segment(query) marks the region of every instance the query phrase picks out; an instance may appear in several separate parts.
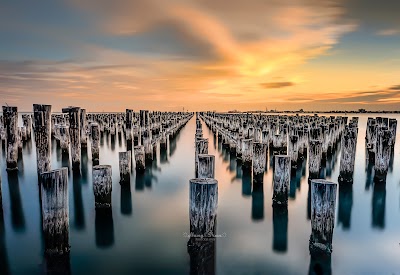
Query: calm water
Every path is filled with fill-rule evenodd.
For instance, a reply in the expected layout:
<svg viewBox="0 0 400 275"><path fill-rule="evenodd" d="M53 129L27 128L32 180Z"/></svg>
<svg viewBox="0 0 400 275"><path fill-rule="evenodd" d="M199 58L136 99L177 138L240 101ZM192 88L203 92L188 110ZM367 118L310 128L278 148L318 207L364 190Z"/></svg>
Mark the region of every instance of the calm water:
<svg viewBox="0 0 400 275"><path fill-rule="evenodd" d="M82 155L82 171L80 176L69 174L70 254L71 274L141 274L145 273L186 274L190 273L190 263L185 232L189 232L188 195L189 179L194 178L194 148L195 120L193 117L170 144L170 152L161 152L143 177L132 174L130 187L121 188L119 183L118 152L126 150L124 139L117 138L112 142L110 136L105 135L101 141L100 164L111 164L113 169L112 216L96 217L91 172L92 166L90 149ZM203 124L203 136L209 139L209 153L216 155L216 178L219 183L218 227L216 232L226 237L217 238L216 251L216 273L221 274L307 274L310 267L308 244L311 228L309 219L307 169L300 169L291 181L288 215L272 212L272 167L268 166L264 179L264 189L252 189L251 176L243 175L236 161L215 139L211 131ZM331 266L333 274L387 274L400 273L400 143L398 134L392 163L388 176L385 190L374 188L365 159L365 129L367 116L360 116L354 179L353 187L347 190L339 189ZM43 274L44 266L40 210L36 170L36 156L34 142L24 144L23 158L20 162L18 175L9 177L5 169L5 160L3 151L1 166L4 218L0 222L0 270L7 270L12 274ZM326 178L338 182L340 153L327 163ZM53 140L52 169L70 165L69 161L63 159ZM399 120L400 116L388 115Z"/></svg>

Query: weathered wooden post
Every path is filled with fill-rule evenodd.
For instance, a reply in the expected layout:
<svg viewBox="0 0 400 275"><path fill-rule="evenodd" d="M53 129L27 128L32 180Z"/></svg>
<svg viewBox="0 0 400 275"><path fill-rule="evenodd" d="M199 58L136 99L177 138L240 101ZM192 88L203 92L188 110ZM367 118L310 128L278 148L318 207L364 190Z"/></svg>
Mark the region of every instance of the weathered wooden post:
<svg viewBox="0 0 400 275"><path fill-rule="evenodd" d="M127 150L134 151L132 150L133 140L133 131L132 133L133 119L134 111L130 109L126 109L125 125Z"/></svg>
<svg viewBox="0 0 400 275"><path fill-rule="evenodd" d="M69 130L68 126L64 125L59 125L58 128L59 137L60 142L60 146L63 154L68 154L69 152L70 143Z"/></svg>
<svg viewBox="0 0 400 275"><path fill-rule="evenodd" d="M332 241L335 218L335 211L337 187L337 184L323 179L313 179L311 182L311 221L312 231L309 244L310 248L310 251L319 251L328 254L332 252Z"/></svg>
<svg viewBox="0 0 400 275"><path fill-rule="evenodd" d="M291 159L291 166L294 170L295 169L297 168L298 158L299 153L298 150L299 150L298 146L299 136L297 135L291 135L289 136L288 153Z"/></svg>
<svg viewBox="0 0 400 275"><path fill-rule="evenodd" d="M91 142L92 160L94 162L98 162L99 160L100 139L100 131L98 123L92 123L91 126Z"/></svg>
<svg viewBox="0 0 400 275"><path fill-rule="evenodd" d="M379 127L377 130L377 135L375 155L375 181L382 182L386 181L386 176L388 171L390 158L390 140L391 132L385 127Z"/></svg>
<svg viewBox="0 0 400 275"><path fill-rule="evenodd" d="M131 158L132 154L131 151L126 151L128 152L119 152L119 162L120 178L120 182L121 184L130 182L131 170L131 165L132 163Z"/></svg>
<svg viewBox="0 0 400 275"><path fill-rule="evenodd" d="M242 148L241 146L242 152L242 165L243 169L251 169L252 165L253 155L253 140L251 139L243 139L242 142Z"/></svg>
<svg viewBox="0 0 400 275"><path fill-rule="evenodd" d="M88 126L87 124L86 109L80 109L80 125L81 129L80 129L81 147L83 148L87 148L87 130Z"/></svg>
<svg viewBox="0 0 400 275"><path fill-rule="evenodd" d="M216 222L218 199L218 184L217 180L209 178L204 179L190 179L190 206L189 210L190 218L190 227L191 235L201 236L206 237L211 237L215 236L216 230Z"/></svg>
<svg viewBox="0 0 400 275"><path fill-rule="evenodd" d="M266 157L267 145L263 143L259 142L254 142L253 145L253 157L252 161L253 165L253 180L257 182L263 182L263 176L265 171L266 161Z"/></svg>
<svg viewBox="0 0 400 275"><path fill-rule="evenodd" d="M23 124L26 128L27 139L31 139L32 122L32 120L31 115L27 114L23 114L22 116Z"/></svg>
<svg viewBox="0 0 400 275"><path fill-rule="evenodd" d="M322 152L322 144L321 140L317 139L313 139L309 141L309 177L310 179L319 177L318 176L321 168Z"/></svg>
<svg viewBox="0 0 400 275"><path fill-rule="evenodd" d="M197 178L214 178L215 176L215 157L214 155L200 154L198 156L198 161Z"/></svg>
<svg viewBox="0 0 400 275"><path fill-rule="evenodd" d="M145 170L146 165L145 164L145 153L143 144L138 146L134 146L134 156L136 163L135 168L136 166L136 171L140 172L144 172Z"/></svg>
<svg viewBox="0 0 400 275"><path fill-rule="evenodd" d="M68 254L70 250L69 239L69 211L68 188L68 168L62 168L47 172L41 173L41 201L42 213L43 229L45 245L45 252L48 256Z"/></svg>
<svg viewBox="0 0 400 275"><path fill-rule="evenodd" d="M287 205L290 180L291 162L290 157L286 155L275 155L275 163L273 177L273 205Z"/></svg>
<svg viewBox="0 0 400 275"><path fill-rule="evenodd" d="M4 127L6 131L6 166L8 171L16 170L18 169L17 165L18 159L18 112L17 107L3 106L3 113Z"/></svg>
<svg viewBox="0 0 400 275"><path fill-rule="evenodd" d="M37 170L39 175L44 172L50 171L51 167L51 105L47 105L33 104L34 118L34 132L36 145L37 163Z"/></svg>
<svg viewBox="0 0 400 275"><path fill-rule="evenodd" d="M81 156L81 141L80 134L81 130L80 123L80 107L69 107L67 108L63 108L62 111L64 113L68 113L69 117L70 140L71 142L71 152L72 166L74 170L79 170L80 168Z"/></svg>
<svg viewBox="0 0 400 275"><path fill-rule="evenodd" d="M351 128L346 126L344 131L342 135L341 144L341 154L340 167L339 182L346 182L351 183L353 182L353 178L355 158L356 151L357 135L356 129Z"/></svg>
<svg viewBox="0 0 400 275"><path fill-rule="evenodd" d="M111 165L98 165L93 167L92 175L93 179L93 188L95 199L95 208L111 208L111 203L112 181L112 170Z"/></svg>
<svg viewBox="0 0 400 275"><path fill-rule="evenodd" d="M195 172L197 175L198 163L198 155L201 154L208 154L208 139L202 138L196 138L195 143Z"/></svg>

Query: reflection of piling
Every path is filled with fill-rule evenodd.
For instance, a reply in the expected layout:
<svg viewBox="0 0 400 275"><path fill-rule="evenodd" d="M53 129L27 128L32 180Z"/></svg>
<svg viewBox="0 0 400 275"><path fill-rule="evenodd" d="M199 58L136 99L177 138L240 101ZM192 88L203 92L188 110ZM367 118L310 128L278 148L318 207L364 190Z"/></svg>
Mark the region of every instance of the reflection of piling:
<svg viewBox="0 0 400 275"><path fill-rule="evenodd" d="M91 142L92 160L93 162L98 161L99 161L99 157L100 141L100 132L99 125L96 123L92 123L91 126Z"/></svg>
<svg viewBox="0 0 400 275"><path fill-rule="evenodd" d="M263 186L263 182L255 181L253 181L252 198L252 219L256 221L263 220L264 218L264 197Z"/></svg>
<svg viewBox="0 0 400 275"><path fill-rule="evenodd" d="M315 139L313 139L309 141L309 177L312 178L318 177L321 168L322 152L322 144L321 140Z"/></svg>
<svg viewBox="0 0 400 275"><path fill-rule="evenodd" d="M338 184L321 179L313 179L311 182L311 219L312 231L309 244L310 246L310 251L320 251L326 253L332 253L332 241L335 218L335 210L337 187Z"/></svg>
<svg viewBox="0 0 400 275"><path fill-rule="evenodd" d="M344 181L352 183L353 182L353 178L355 158L356 151L357 135L356 129L351 128L347 126L346 127L342 135L341 144L341 152L340 169L339 182L344 182Z"/></svg>
<svg viewBox="0 0 400 275"><path fill-rule="evenodd" d="M46 253L48 255L62 255L68 253L70 249L69 242L69 211L68 188L68 172L67 167L46 172L41 174L41 199L42 209L43 229Z"/></svg>
<svg viewBox="0 0 400 275"><path fill-rule="evenodd" d="M277 205L273 206L273 250L277 252L286 252L287 250L287 245L288 239L287 241L288 223L288 209L286 205Z"/></svg>
<svg viewBox="0 0 400 275"><path fill-rule="evenodd" d="M332 274L331 259L331 253L317 253L315 252L310 250L310 256L309 275L328 275Z"/></svg>
<svg viewBox="0 0 400 275"><path fill-rule="evenodd" d="M351 185L344 184L340 184L339 187L338 209L338 223L342 225L343 229L350 229L351 221L351 213L353 202L353 186Z"/></svg>
<svg viewBox="0 0 400 275"><path fill-rule="evenodd" d="M95 199L95 204L96 208L111 208L111 203L112 181L112 170L111 165L99 165L93 167L92 177L93 179L93 188Z"/></svg>
<svg viewBox="0 0 400 275"><path fill-rule="evenodd" d="M266 157L267 145L263 143L258 142L254 142L253 145L253 161L252 159L253 165L253 178L254 180L262 182L266 164Z"/></svg>
<svg viewBox="0 0 400 275"><path fill-rule="evenodd" d="M145 171L145 155L144 146L142 145L138 146L135 146L134 149L134 156L136 163L135 168L136 166L136 171L141 172Z"/></svg>
<svg viewBox="0 0 400 275"><path fill-rule="evenodd" d="M119 161L120 179L120 183L129 183L131 174L130 175L131 169L131 162L132 164L131 157L131 151L126 151L128 152L119 152Z"/></svg>
<svg viewBox="0 0 400 275"><path fill-rule="evenodd" d="M216 231L216 220L218 200L218 184L217 180L208 178L206 179L190 179L190 206L189 210L190 214L190 229L191 235L199 235L203 236L208 237L214 236Z"/></svg>
<svg viewBox="0 0 400 275"><path fill-rule="evenodd" d="M113 222L112 209L110 208L98 208L96 209L95 220L95 236L96 246L100 248L106 248L111 247L114 243L114 229Z"/></svg>
<svg viewBox="0 0 400 275"><path fill-rule="evenodd" d="M288 200L288 195L290 180L290 176L291 166L290 157L286 155L275 155L275 162L273 178L273 205L286 205Z"/></svg>
<svg viewBox="0 0 400 275"><path fill-rule="evenodd" d="M215 176L215 159L214 155L198 154L198 159L197 178L214 178Z"/></svg>
<svg viewBox="0 0 400 275"><path fill-rule="evenodd" d="M6 156L6 164L7 170L18 170L17 164L18 158L18 114L17 107L3 106L3 119L4 127L6 131L6 144L5 148Z"/></svg>
<svg viewBox="0 0 400 275"><path fill-rule="evenodd" d="M372 226L376 228L383 229L385 228L385 215L386 193L386 185L383 183L376 183L374 186L372 198Z"/></svg>

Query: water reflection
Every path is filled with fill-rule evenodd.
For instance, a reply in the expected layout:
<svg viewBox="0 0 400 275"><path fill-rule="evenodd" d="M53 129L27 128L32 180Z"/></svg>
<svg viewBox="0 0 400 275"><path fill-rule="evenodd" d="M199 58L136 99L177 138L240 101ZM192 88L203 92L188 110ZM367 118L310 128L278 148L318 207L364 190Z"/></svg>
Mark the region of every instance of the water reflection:
<svg viewBox="0 0 400 275"><path fill-rule="evenodd" d="M211 274L215 274L216 270L216 238L207 238L203 239L192 237L188 240L187 248L190 258L190 274L193 275L202 274L206 275Z"/></svg>
<svg viewBox="0 0 400 275"><path fill-rule="evenodd" d="M8 180L9 192L11 208L11 223L14 231L19 232L24 232L25 230L25 219L23 211L20 190L18 175L17 171L10 171L6 174L8 175Z"/></svg>
<svg viewBox="0 0 400 275"><path fill-rule="evenodd" d="M372 198L372 226L375 228L384 229L385 227L385 214L386 192L386 184L384 183L375 183L374 186Z"/></svg>
<svg viewBox="0 0 400 275"><path fill-rule="evenodd" d="M351 214L353 202L353 185L351 184L339 184L339 188L338 209L338 225L342 224L343 229L350 229L351 223Z"/></svg>
<svg viewBox="0 0 400 275"><path fill-rule="evenodd" d="M252 192L252 172L251 167L249 168L245 168L242 166L243 171L242 172L242 195L245 197L251 196Z"/></svg>
<svg viewBox="0 0 400 275"><path fill-rule="evenodd" d="M44 257L45 265L45 267L44 274L53 275L67 275L71 274L70 257L70 253L65 253L67 254L59 255L49 255Z"/></svg>
<svg viewBox="0 0 400 275"><path fill-rule="evenodd" d="M121 192L120 196L121 196L120 202L121 214L126 215L131 215L132 213L132 203L131 186L130 182L126 182L128 183L121 184Z"/></svg>
<svg viewBox="0 0 400 275"><path fill-rule="evenodd" d="M288 210L287 206L274 206L272 207L273 213L273 251L283 253L287 251L287 247L288 221Z"/></svg>
<svg viewBox="0 0 400 275"><path fill-rule="evenodd" d="M73 175L73 191L74 213L74 224L75 228L79 230L83 230L85 227L85 219L83 203L81 185L81 181L82 177L80 173L78 172L74 172Z"/></svg>
<svg viewBox="0 0 400 275"><path fill-rule="evenodd" d="M254 180L253 182L252 199L252 220L256 221L260 221L264 219L264 197L263 182Z"/></svg>
<svg viewBox="0 0 400 275"><path fill-rule="evenodd" d="M108 248L113 246L114 244L114 229L112 209L110 208L99 208L101 209L96 209L95 222L95 234L96 246L99 248Z"/></svg>
<svg viewBox="0 0 400 275"><path fill-rule="evenodd" d="M332 274L331 261L331 254L329 253L318 253L310 252L310 256L309 275L327 275Z"/></svg>
<svg viewBox="0 0 400 275"><path fill-rule="evenodd" d="M6 244L5 239L6 241L5 234L5 228L3 212L2 206L0 204L0 274L9 274L9 267L7 251Z"/></svg>

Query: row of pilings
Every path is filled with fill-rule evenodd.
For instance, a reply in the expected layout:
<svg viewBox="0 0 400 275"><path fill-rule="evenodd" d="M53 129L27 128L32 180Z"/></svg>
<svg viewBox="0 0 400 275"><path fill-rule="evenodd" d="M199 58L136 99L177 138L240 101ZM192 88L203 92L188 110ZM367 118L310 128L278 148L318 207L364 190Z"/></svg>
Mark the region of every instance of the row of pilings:
<svg viewBox="0 0 400 275"><path fill-rule="evenodd" d="M209 140L203 137L202 125L196 112L196 129L194 142L195 152L195 178L189 181L189 207L190 229L189 240L187 245L190 258L190 274L215 274L216 264L216 241L217 219L218 195L218 182L215 178L215 156L208 154L208 150Z"/></svg>
<svg viewBox="0 0 400 275"><path fill-rule="evenodd" d="M22 157L22 144L30 139L33 133L36 146L38 185L39 183L39 198L41 207L42 227L46 261L45 272L51 274L70 274L70 266L68 176L68 161L66 167L51 170L51 140L54 138L64 157L71 158L73 177L81 175L81 152L91 146L93 166L92 170L93 192L95 200L96 222L112 216L112 204L111 200L112 184L112 170L111 165L101 164L100 139L105 134L111 135L111 139L117 135L126 137L127 150L119 153L119 162L120 184L125 186L130 184L131 174L135 166L137 173L142 174L146 169L146 163L150 165L160 148L167 151L170 149L170 140L174 138L193 115L193 113L177 112L152 112L145 110L138 112L128 109L123 113L86 113L86 110L79 107L68 107L62 109L62 113L52 114L52 105L33 104L33 113L22 115L23 126L18 126L18 107L3 106L3 116L0 116L0 137L6 153L6 162L7 172L13 175L18 172L18 162ZM0 218L3 218L1 180L0 176Z"/></svg>
<svg viewBox="0 0 400 275"><path fill-rule="evenodd" d="M351 196L354 172L358 132L358 117L349 118L340 116L300 116L219 113L211 112L203 112L198 115L212 131L215 139L221 140L222 146L235 156L242 168L243 177L250 175L253 179L253 192L262 194L261 198L253 198L253 203L263 204L263 192L255 192L263 189L263 178L266 168L268 155L272 156L273 168L273 192L272 196L274 225L274 251L286 251L287 240L288 192L289 194L291 175L308 159L309 207L309 217L311 221L311 233L309 241L309 251L311 256L310 267L310 274L331 274L332 237L334 229L337 189L340 188L340 196L345 197ZM377 117L368 119L366 141L367 161L374 165L374 175L375 188L384 188L395 141L397 120ZM325 180L327 169L322 169L336 153L340 151L340 165L338 183ZM263 206L261 211L252 217L256 218L263 217Z"/></svg>

